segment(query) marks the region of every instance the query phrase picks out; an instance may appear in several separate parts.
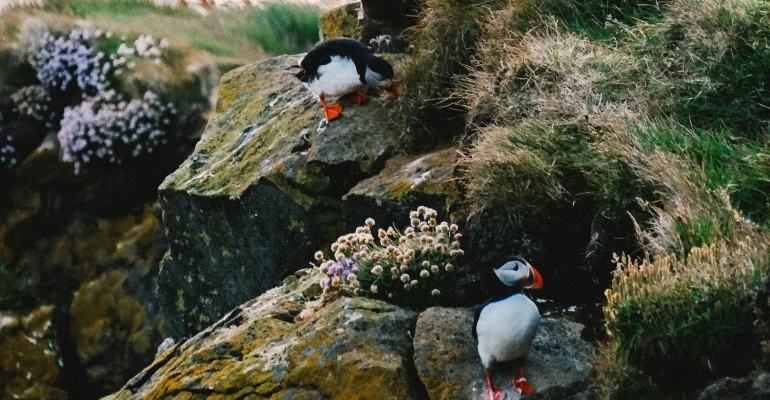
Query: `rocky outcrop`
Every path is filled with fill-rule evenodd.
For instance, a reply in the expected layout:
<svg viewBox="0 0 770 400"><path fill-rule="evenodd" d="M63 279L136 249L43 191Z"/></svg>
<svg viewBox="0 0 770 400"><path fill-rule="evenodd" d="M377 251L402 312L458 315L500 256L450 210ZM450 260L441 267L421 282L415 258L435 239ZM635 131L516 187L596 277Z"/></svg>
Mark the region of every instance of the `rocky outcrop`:
<svg viewBox="0 0 770 400"><path fill-rule="evenodd" d="M50 206L40 193L22 186L15 186L11 191L11 199L27 205L27 209L17 208L0 219L0 233L7 232L2 243L8 243L13 251L6 254L16 263L9 265L0 261L0 308L7 310L25 310L40 302L47 304L28 314L21 311L3 311L0 315L0 352L5 357L0 368L0 397L18 395L28 399L90 398L112 392L152 360L158 345L167 335L154 295L155 278L159 260L165 249L158 209L150 208L123 217L94 219L80 214L55 229L50 228L60 222L46 217ZM45 235L40 233L41 226L46 229Z"/></svg>
<svg viewBox="0 0 770 400"><path fill-rule="evenodd" d="M477 400L484 388L484 374L470 332L474 310L466 308L431 308L419 314L385 302L359 297L339 297L314 300L320 294L319 273L311 269L297 271L281 285L234 309L220 320L191 338L163 350L150 366L130 380L120 391L109 396L108 400L147 399L218 399L246 397L256 399L448 399ZM545 318L529 359L528 376L541 393L575 394L587 378L595 351L594 346L580 339L581 325L563 317ZM501 366L495 375L498 384L505 387L515 372L511 366Z"/></svg>
<svg viewBox="0 0 770 400"><path fill-rule="evenodd" d="M247 397L253 399L423 399L424 395L418 382L411 359L412 349L411 336L416 318L414 313L377 300L341 297L324 305L306 301L319 293L317 279L312 270L303 270L287 279L285 283L238 307L214 324L188 340L172 346L158 355L154 363L132 379L119 391L106 399L226 399Z"/></svg>
<svg viewBox="0 0 770 400"><path fill-rule="evenodd" d="M770 372L765 371L761 372L757 371L746 377L739 378L729 377L722 378L710 384L697 396L697 400L758 400L770 398Z"/></svg>
<svg viewBox="0 0 770 400"><path fill-rule="evenodd" d="M401 38L406 30L417 23L418 16L425 0L404 0L395 2L388 0L361 0L364 17L362 23L363 27L362 40L368 43L371 39L381 35L388 35L394 38Z"/></svg>
<svg viewBox="0 0 770 400"><path fill-rule="evenodd" d="M84 370L88 381L94 392L101 393L108 393L119 387L141 367L151 363L156 348L166 333L164 328L162 319L137 297L132 287L142 286L142 274L132 274L124 270L116 270L104 274L97 279L81 286L75 294L70 307L70 333L78 361Z"/></svg>
<svg viewBox="0 0 770 400"><path fill-rule="evenodd" d="M374 92L366 106L356 106L342 99L345 110L342 117L327 125L317 99L293 77L300 57L282 56L232 71L221 80L217 111L191 157L160 186L160 199L170 246L160 271L158 296L174 336L181 337L196 333L235 307L272 287L288 274L307 263L318 248L325 247L339 234L340 197L359 181L378 172L395 148L398 136L389 125L389 96Z"/></svg>
<svg viewBox="0 0 770 400"><path fill-rule="evenodd" d="M391 221L397 226L409 226L409 212L422 205L429 205L451 220L457 220L451 216L459 211L459 192L454 174L457 149L450 147L430 153L417 156L398 155L388 160L383 170L375 176L361 181L343 197L343 222L348 230L360 225L368 216L378 221Z"/></svg>
<svg viewBox="0 0 770 400"><path fill-rule="evenodd" d="M408 0L395 2L387 0L363 0L359 2L355 2L326 11L322 16L320 22L321 40L326 40L339 37L352 38L372 46L376 51L391 53L404 52L408 46L406 38L408 28L416 24L424 0Z"/></svg>
<svg viewBox="0 0 770 400"><path fill-rule="evenodd" d="M363 17L363 11L360 2L355 2L326 11L320 18L320 35L322 40L326 40L343 37L356 39L360 39L363 31L359 17Z"/></svg>
<svg viewBox="0 0 770 400"><path fill-rule="evenodd" d="M3 399L67 399L67 393L54 385L62 372L57 357L56 350L59 344L53 331L53 318L54 306L46 305L38 308L27 315L23 316L1 313L0 318L0 394Z"/></svg>
<svg viewBox="0 0 770 400"><path fill-rule="evenodd" d="M418 373L431 399L477 400L486 387L484 369L481 365L471 331L474 309L462 308L436 308L427 309L419 316L414 340L415 358ZM540 393L556 389L576 388L588 378L596 352L595 346L581 339L580 334L583 326L564 317L543 318L527 361L527 377ZM519 394L512 390L509 383L517 372L517 365L507 364L495 369L493 376L496 384L506 390L510 399L519 399Z"/></svg>

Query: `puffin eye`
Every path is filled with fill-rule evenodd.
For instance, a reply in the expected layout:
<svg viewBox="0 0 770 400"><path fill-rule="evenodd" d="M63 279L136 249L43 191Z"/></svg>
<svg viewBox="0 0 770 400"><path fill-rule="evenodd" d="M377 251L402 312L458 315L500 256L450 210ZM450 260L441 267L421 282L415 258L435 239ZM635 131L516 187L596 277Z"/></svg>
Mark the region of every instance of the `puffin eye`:
<svg viewBox="0 0 770 400"><path fill-rule="evenodd" d="M513 269L513 271L518 271L519 267L519 263L515 263Z"/></svg>

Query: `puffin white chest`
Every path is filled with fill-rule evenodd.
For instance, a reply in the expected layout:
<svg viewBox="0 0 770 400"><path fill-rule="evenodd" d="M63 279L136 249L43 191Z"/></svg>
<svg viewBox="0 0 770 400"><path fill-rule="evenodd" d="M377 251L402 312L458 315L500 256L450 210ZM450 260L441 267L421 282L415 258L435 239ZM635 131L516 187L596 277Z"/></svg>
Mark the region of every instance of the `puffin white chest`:
<svg viewBox="0 0 770 400"><path fill-rule="evenodd" d="M308 80L308 87L315 93L319 95L330 96L340 96L354 92L364 86L361 80L353 60L347 57L336 56L332 56L330 62L319 66L316 75Z"/></svg>
<svg viewBox="0 0 770 400"><path fill-rule="evenodd" d="M540 315L536 305L527 297L523 294L519 293L502 300L490 303L483 308L479 317L477 325L478 349L483 364L488 367L493 363L511 361L521 357L526 357L540 322Z"/></svg>

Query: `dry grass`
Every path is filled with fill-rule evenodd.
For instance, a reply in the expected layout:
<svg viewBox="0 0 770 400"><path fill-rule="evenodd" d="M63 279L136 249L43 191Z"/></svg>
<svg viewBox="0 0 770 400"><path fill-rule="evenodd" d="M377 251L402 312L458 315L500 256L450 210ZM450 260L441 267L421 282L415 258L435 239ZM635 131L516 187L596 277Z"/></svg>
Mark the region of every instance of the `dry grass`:
<svg viewBox="0 0 770 400"><path fill-rule="evenodd" d="M761 282L770 270L768 227L770 223L770 172L765 132L770 121L770 78L766 70L770 62L770 4L762 1L674 0L650 14L649 18L636 20L621 12L601 21L592 2L557 2L543 1L515 2L491 15L475 50L470 73L461 78L453 95L461 99L468 115L469 146L464 162L469 212L489 212L508 217L528 236L562 208L573 212L634 221L626 234L637 236L640 258L619 257L606 312L613 339L603 351L601 382L615 398L654 398L660 394L650 383L683 387L683 382L670 379L681 370L693 372L689 384L697 384L710 374L724 372L729 366L746 367L759 342L753 328L752 302ZM552 237L563 232L539 232Z"/></svg>
<svg viewBox="0 0 770 400"><path fill-rule="evenodd" d="M459 116L458 98L454 97L452 89L455 85L457 77L466 73L482 31L482 25L492 11L505 5L506 0L485 0L481 1L459 0L426 0L418 24L410 31L411 58L402 75L402 83L408 96L402 96L399 106L398 123L404 132L404 137L408 147L425 147L425 141L431 145L452 139L458 132L447 125L447 118ZM462 127L463 123L458 123L457 127Z"/></svg>
<svg viewBox="0 0 770 400"><path fill-rule="evenodd" d="M458 92L473 120L481 117L501 123L515 123L523 118L532 117L556 121L573 121L584 118L591 120L613 119L623 117L634 119L647 114L647 103L643 93L632 79L638 74L639 67L634 59L620 51L562 30L559 21L552 18L545 22L539 29L522 33L517 30L505 30L481 42L472 73L463 79ZM509 10L496 16L492 24L496 26L511 18Z"/></svg>

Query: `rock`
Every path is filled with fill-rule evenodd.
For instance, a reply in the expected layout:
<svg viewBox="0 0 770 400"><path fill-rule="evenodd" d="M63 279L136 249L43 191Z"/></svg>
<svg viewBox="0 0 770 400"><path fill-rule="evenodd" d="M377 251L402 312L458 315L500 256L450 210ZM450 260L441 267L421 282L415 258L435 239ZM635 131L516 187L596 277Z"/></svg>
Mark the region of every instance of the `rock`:
<svg viewBox="0 0 770 400"><path fill-rule="evenodd" d="M355 2L326 11L320 18L320 26L321 40L326 40L343 37L359 40L362 34L362 21L363 13L360 2Z"/></svg>
<svg viewBox="0 0 770 400"><path fill-rule="evenodd" d="M399 155L389 159L384 168L378 175L361 181L343 197L343 220L348 231L362 224L366 218L371 217L381 226L409 226L409 211L416 210L418 206L423 205L438 210L441 219L454 221L458 218L451 218L459 209L459 193L454 175L456 152L454 146L435 152L418 156Z"/></svg>
<svg viewBox="0 0 770 400"><path fill-rule="evenodd" d="M770 372L756 371L749 376L740 378L728 377L722 378L710 384L698 395L697 400L764 400L770 398Z"/></svg>
<svg viewBox="0 0 770 400"><path fill-rule="evenodd" d="M52 184L72 184L82 182L84 177L75 174L73 164L65 163L59 156L61 150L55 134L49 134L43 140L41 144L26 157L18 169L17 174L22 180L39 185Z"/></svg>
<svg viewBox="0 0 770 400"><path fill-rule="evenodd" d="M156 348L166 334L161 320L127 289L133 279L127 271L117 270L104 274L97 279L81 286L74 295L70 308L70 333L78 360L85 372L89 386L95 393L106 394L116 389L137 372L152 361Z"/></svg>
<svg viewBox="0 0 770 400"><path fill-rule="evenodd" d="M386 0L361 0L364 15L363 24L362 41L367 43L372 39L382 35L388 35L397 40L402 41L406 29L412 26L416 25L420 11L424 2L423 0L402 0L398 1ZM402 44L401 49L406 48Z"/></svg>
<svg viewBox="0 0 770 400"><path fill-rule="evenodd" d="M477 400L486 387L484 369L480 362L472 334L474 308L443 308L435 307L425 310L418 318L414 341L415 363L419 377L425 386L431 399ZM540 393L562 387L574 387L577 391L579 385L588 378L596 351L594 346L579 338L582 325L571 321L565 317L543 318L541 326L535 339L527 363L527 377ZM517 371L514 365L505 364L494 370L493 376L496 384L506 389L511 400L518 399L520 395L513 391L509 383Z"/></svg>
<svg viewBox="0 0 770 400"><path fill-rule="evenodd" d="M4 261L9 263L18 255L13 242L17 241L17 236L26 236L27 232L34 228L29 225L36 225L30 222L42 212L41 198L39 192L26 185L12 185L8 191L9 199L9 204L7 209L0 209L0 262Z"/></svg>
<svg viewBox="0 0 770 400"><path fill-rule="evenodd" d="M217 322L186 341L173 345L160 354L153 363L132 379L119 391L105 398L110 400L156 398L179 399L228 399L233 398L276 399L420 399L425 397L419 389L411 361L412 348L410 332L414 328L415 314L384 302L359 297L351 298L343 297L324 305L303 300L318 294L319 288L315 275L305 270L287 279L283 286L269 290L258 298L239 306Z"/></svg>
<svg viewBox="0 0 770 400"><path fill-rule="evenodd" d="M63 390L56 388L55 384L61 373L61 368L58 363L56 349L58 348L52 327L53 306L47 305L38 308L22 318L22 324L15 329L3 332L0 336L0 381L3 385L0 389L4 399L67 399L67 394Z"/></svg>
<svg viewBox="0 0 770 400"><path fill-rule="evenodd" d="M355 106L344 100L345 110L342 117L328 124L319 125L323 114L317 99L291 75L300 56L282 56L231 71L222 78L217 104L217 116L212 119L194 152L160 187L160 200L170 248L163 261L159 278L158 297L174 337L189 336L201 330L233 308L274 286L284 277L311 260L314 251L328 245L339 233L340 197L360 180L377 173L396 146L398 135L389 126L389 99L375 92L366 106Z"/></svg>

